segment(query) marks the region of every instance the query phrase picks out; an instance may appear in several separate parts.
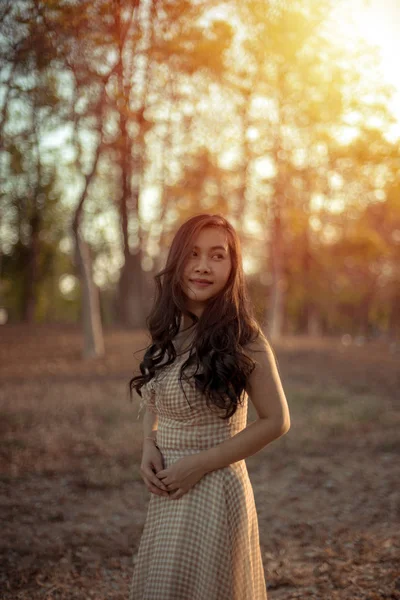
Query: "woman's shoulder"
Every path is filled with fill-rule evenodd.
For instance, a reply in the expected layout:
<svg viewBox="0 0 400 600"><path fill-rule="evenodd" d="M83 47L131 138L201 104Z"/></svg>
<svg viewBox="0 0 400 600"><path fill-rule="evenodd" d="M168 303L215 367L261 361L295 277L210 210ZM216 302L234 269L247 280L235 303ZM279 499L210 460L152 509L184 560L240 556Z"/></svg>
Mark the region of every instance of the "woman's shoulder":
<svg viewBox="0 0 400 600"><path fill-rule="evenodd" d="M260 330L257 334L255 338L243 346L244 351L248 354L252 355L256 355L261 352L262 354L269 351L273 351L268 340L262 331Z"/></svg>

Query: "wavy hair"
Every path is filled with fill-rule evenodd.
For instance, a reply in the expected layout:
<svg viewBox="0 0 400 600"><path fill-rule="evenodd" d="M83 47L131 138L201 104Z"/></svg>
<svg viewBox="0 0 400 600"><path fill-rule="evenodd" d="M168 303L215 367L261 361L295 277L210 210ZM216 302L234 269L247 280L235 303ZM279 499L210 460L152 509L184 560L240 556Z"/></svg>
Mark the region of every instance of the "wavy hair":
<svg viewBox="0 0 400 600"><path fill-rule="evenodd" d="M155 275L156 295L153 306L146 322L152 340L145 353L140 366L141 375L133 376L129 383L131 401L133 388L142 397L141 388L165 367L173 363L177 356L176 350L172 341L179 332L182 315L189 315L193 322L187 330L195 330L188 358L181 366L179 380L182 388L182 378L187 379L185 371L190 365L197 365L193 376L196 388L205 396L207 406L212 410L222 409L221 419L229 419L242 401L247 380L256 364L245 352L245 347L259 337L266 339L254 315L244 275L240 240L233 226L220 214L201 214L192 217L181 225L174 236L168 255L165 267ZM231 271L225 286L217 295L209 299L200 318L186 308L185 297L183 290L183 274L186 262L192 250L193 241L201 229L215 227L226 233L231 261Z"/></svg>

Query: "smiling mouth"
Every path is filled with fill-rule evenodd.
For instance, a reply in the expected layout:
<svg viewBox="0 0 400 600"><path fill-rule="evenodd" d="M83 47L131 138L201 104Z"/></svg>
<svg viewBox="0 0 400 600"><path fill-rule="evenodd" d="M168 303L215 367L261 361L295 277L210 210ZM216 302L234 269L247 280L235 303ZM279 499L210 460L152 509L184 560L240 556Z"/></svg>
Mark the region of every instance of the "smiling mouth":
<svg viewBox="0 0 400 600"><path fill-rule="evenodd" d="M200 286L205 286L212 285L213 282L204 281L194 280L190 280L191 282L196 284Z"/></svg>

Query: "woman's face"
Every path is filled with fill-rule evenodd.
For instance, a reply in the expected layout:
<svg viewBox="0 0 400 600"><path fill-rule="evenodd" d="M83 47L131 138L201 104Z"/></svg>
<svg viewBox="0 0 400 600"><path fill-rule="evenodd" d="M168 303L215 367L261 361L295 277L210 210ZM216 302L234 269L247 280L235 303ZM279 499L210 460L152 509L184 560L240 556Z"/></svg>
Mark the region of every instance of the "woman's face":
<svg viewBox="0 0 400 600"><path fill-rule="evenodd" d="M229 277L231 269L231 259L226 235L224 231L214 228L206 227L199 232L196 239L193 240L191 250L184 269L183 280L183 290L188 299L187 304L187 308L193 312L196 316L200 316L208 300L218 294L224 287ZM212 282L203 286L195 281L203 279Z"/></svg>

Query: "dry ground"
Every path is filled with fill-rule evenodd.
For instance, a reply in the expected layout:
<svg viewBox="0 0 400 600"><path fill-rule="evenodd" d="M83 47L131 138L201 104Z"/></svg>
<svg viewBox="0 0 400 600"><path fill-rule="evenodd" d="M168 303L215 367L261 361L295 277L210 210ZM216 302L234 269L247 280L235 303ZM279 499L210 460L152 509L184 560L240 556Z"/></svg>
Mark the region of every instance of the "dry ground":
<svg viewBox="0 0 400 600"><path fill-rule="evenodd" d="M130 404L126 384L137 361L132 352L146 345L146 336L122 331L106 331L106 355L105 359L81 361L81 336L78 328L57 326L27 327L7 325L0 328L0 498L2 522L0 541L0 600L84 600L127 600L133 560L143 527L149 495L138 473L142 429L137 417L137 398ZM269 600L315 599L319 600L400 599L399 552L399 424L400 352L384 342L345 346L337 339L289 338L274 346L291 413L291 430L247 461L256 500Z"/></svg>

